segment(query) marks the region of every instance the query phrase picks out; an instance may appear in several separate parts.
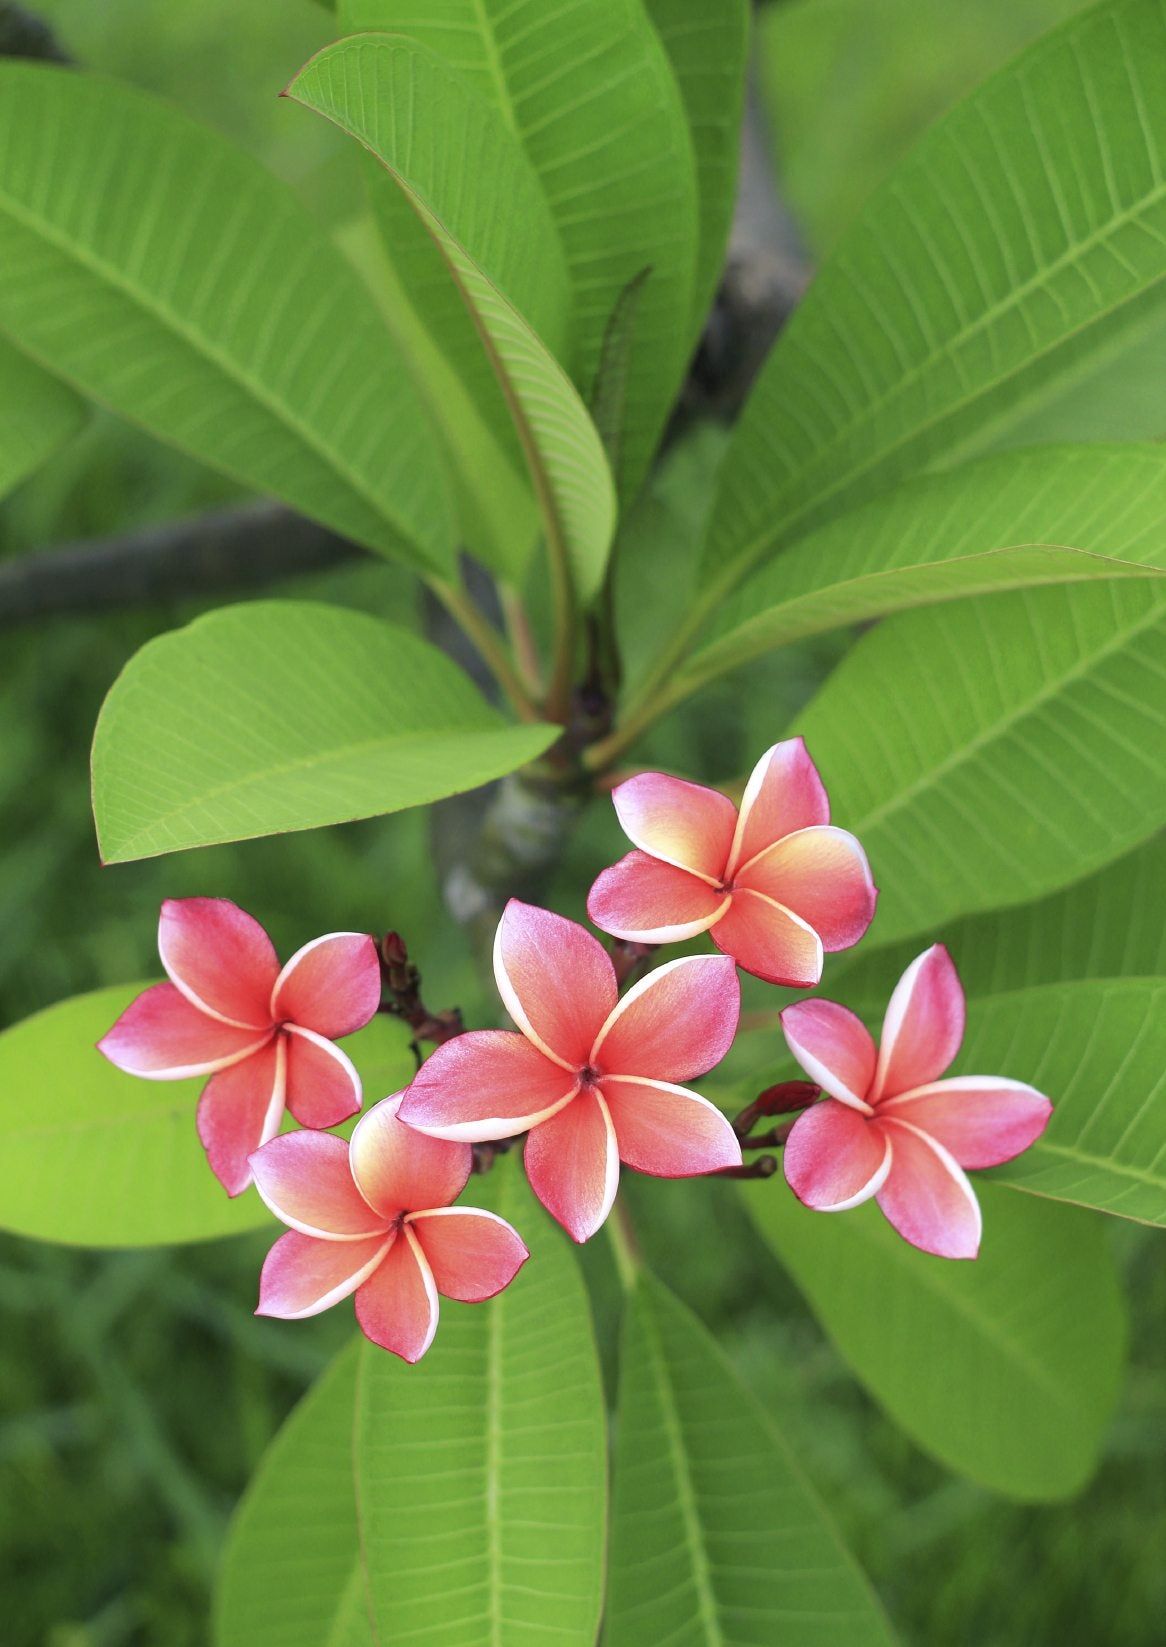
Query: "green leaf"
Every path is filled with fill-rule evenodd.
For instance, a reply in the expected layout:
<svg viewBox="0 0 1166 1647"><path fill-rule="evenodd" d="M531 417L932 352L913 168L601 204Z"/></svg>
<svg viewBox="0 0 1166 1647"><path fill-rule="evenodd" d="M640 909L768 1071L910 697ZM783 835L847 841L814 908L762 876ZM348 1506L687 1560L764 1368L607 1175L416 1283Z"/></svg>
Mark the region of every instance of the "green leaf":
<svg viewBox="0 0 1166 1647"><path fill-rule="evenodd" d="M1048 448L999 453L944 473L916 477L882 497L817 529L746 581L714 619L711 640L682 672L681 691L795 639L895 611L1003 589L1111 577L1160 575L1166 568L1166 450L1149 445Z"/></svg>
<svg viewBox="0 0 1166 1647"><path fill-rule="evenodd" d="M340 13L347 28L397 30L444 56L488 100L519 139L542 186L568 268L573 300L569 368L584 397L589 398L610 315L627 283L645 266L653 270L640 305L619 476L621 497L630 497L642 479L684 372L692 340L691 316L697 240L697 196L692 146L681 96L667 56L639 0L438 0L421 8L409 0L344 0ZM502 198L491 179L491 203Z"/></svg>
<svg viewBox="0 0 1166 1647"><path fill-rule="evenodd" d="M5 1168L0 1190L0 1226L42 1240L98 1247L157 1245L208 1239L270 1224L270 1214L252 1190L231 1201L210 1172L196 1132L195 1111L203 1080L156 1083L119 1072L94 1047L145 984L111 987L58 1003L0 1034L0 1122ZM345 1043L373 1100L408 1083L414 1068L404 1027L379 1018Z"/></svg>
<svg viewBox="0 0 1166 1647"><path fill-rule="evenodd" d="M1160 687L1166 660L1166 597L1149 583L1110 581L1093 588L1054 588L991 596L893 617L861 639L796 723L827 780L835 820L858 835L868 852L881 896L872 935L881 942L933 930L953 916L1027 900L1080 878L1146 838L1166 820L1166 708Z"/></svg>
<svg viewBox="0 0 1166 1647"><path fill-rule="evenodd" d="M886 1647L893 1639L882 1610L771 1419L740 1381L712 1338L682 1304L653 1278L641 1277L629 1303L621 1359L609 1589L604 1640L607 1647L723 1647L746 1642L772 1647L796 1641L798 1647Z"/></svg>
<svg viewBox="0 0 1166 1647"><path fill-rule="evenodd" d="M439 244L478 327L517 424L554 555L568 560L581 597L590 598L601 584L614 525L615 495L602 445L581 399L491 266L503 256L507 272L530 229L527 194L513 200L514 215L495 209L523 175L521 156L496 111L431 52L404 38L369 34L335 44L314 57L288 87L287 94L357 138L389 170ZM451 152L472 165L472 170L449 166Z"/></svg>
<svg viewBox="0 0 1166 1647"><path fill-rule="evenodd" d="M398 351L364 285L289 188L228 141L141 91L46 65L3 62L0 79L0 329L49 369L154 434L251 487L271 492L360 543L429 569L448 570L453 564L452 520L434 437Z"/></svg>
<svg viewBox="0 0 1166 1647"><path fill-rule="evenodd" d="M35 470L81 427L85 416L85 406L68 388L39 369L36 365L0 339L0 499Z"/></svg>
<svg viewBox="0 0 1166 1647"><path fill-rule="evenodd" d="M95 731L92 762L94 812L103 861L120 862L200 845L310 828L402 810L476 788L536 758L560 733L556 726L507 724L445 655L418 637L363 614L309 602L262 601L221 609L147 643L128 663L106 698Z"/></svg>
<svg viewBox="0 0 1166 1647"><path fill-rule="evenodd" d="M975 1262L946 1261L920 1253L897 1236L872 1202L836 1217L807 1210L779 1180L741 1186L752 1216L854 1372L905 1431L942 1462L994 1489L1025 1500L1070 1496L1089 1478L1117 1395L1123 1366L1125 1330L1121 1295L1103 1221L1077 1209L1040 1203L976 1179L986 1224L983 1251Z"/></svg>
<svg viewBox="0 0 1166 1647"><path fill-rule="evenodd" d="M996 443L1110 351L1137 340L1159 318L1166 265L1166 190L1160 164L1166 141L1166 15L1159 0L1111 0L1071 20L985 84L935 126L870 201L783 332L740 422L724 471L706 548L705 579L725 583L777 546L912 473Z"/></svg>

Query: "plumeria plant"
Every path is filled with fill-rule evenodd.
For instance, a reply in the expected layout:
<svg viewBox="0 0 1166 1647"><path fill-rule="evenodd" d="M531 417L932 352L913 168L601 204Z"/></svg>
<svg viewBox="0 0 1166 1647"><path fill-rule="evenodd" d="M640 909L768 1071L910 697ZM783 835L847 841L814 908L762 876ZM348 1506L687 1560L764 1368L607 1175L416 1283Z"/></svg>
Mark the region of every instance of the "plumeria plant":
<svg viewBox="0 0 1166 1647"><path fill-rule="evenodd" d="M695 1251L733 1286L782 1265L860 1382L942 1465L1023 1500L1072 1494L1093 1471L1121 1381L1123 1308L1107 1226L1166 1224L1161 825L1166 821L1166 404L1161 346L1166 284L1166 11L1159 0L1101 0L956 105L875 194L798 303L750 388L700 402L748 289L732 227L750 24L747 0L337 0L330 41L283 86L287 122L324 121L351 208L326 224L261 163L189 116L130 86L51 63L0 61L0 394L0 485L15 485L101 405L285 510L274 518L392 562L367 609L281 596L212 609L131 655L102 706L92 745L92 807L105 866L238 841L258 867L271 837L435 808L424 848L405 822L372 823L401 855L355 910L312 873L329 932L204 877L160 908L157 978L66 1000L0 1036L1 1102L39 1127L0 1185L0 1220L30 1237L96 1246L160 1245L285 1226L234 1300L288 1325L354 1300L355 1332L274 1441L231 1525L215 1609L217 1647L513 1646L746 1643L886 1647L894 1630L787 1447L777 1380L744 1375L682 1300ZM154 919L123 868L134 929ZM260 917L300 945L283 966Z"/></svg>

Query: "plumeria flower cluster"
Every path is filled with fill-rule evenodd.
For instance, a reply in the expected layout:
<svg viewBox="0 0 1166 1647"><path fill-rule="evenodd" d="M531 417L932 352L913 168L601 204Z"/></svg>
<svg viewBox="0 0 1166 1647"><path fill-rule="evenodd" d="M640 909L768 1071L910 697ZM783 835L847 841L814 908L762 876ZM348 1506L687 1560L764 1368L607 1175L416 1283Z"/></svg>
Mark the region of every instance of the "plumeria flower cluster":
<svg viewBox="0 0 1166 1647"><path fill-rule="evenodd" d="M522 1137L525 1169L535 1195L576 1242L588 1241L611 1213L622 1166L661 1178L747 1173L741 1147L760 1143L688 1085L723 1060L738 1030L739 967L768 982L807 990L820 982L824 954L857 944L873 920L877 893L860 842L831 823L825 787L800 738L770 748L750 776L739 811L722 793L658 773L641 773L614 789L615 810L635 849L595 880L587 912L637 965L658 946L708 934L719 953L690 955L658 965L621 994L614 957L583 926L514 899L502 914L493 951L497 988L515 1029L462 1030L456 1014L428 1014L410 981L415 1019L438 1044L408 1088L372 1106L347 1141L325 1130L358 1113L363 1099L358 1071L335 1041L363 1027L382 1006L401 1012L405 951L393 934L382 959L370 935L333 932L304 945L282 969L264 928L229 901L195 898L163 904L158 949L169 980L144 991L100 1042L100 1050L121 1069L154 1080L207 1075L196 1123L212 1169L230 1195L254 1184L287 1229L263 1264L258 1313L301 1319L352 1295L362 1331L411 1363L426 1352L437 1328L439 1296L475 1304L507 1287L529 1255L518 1233L493 1213L454 1205L469 1179L475 1149ZM980 1241L980 1213L965 1170L1008 1161L1040 1136L1050 1102L1025 1084L990 1076L941 1079L962 1042L965 1000L950 956L936 945L909 967L888 1006L880 1048L847 1008L814 997L780 1015L788 1047L811 1080L781 1089L802 1113L784 1133L786 1178L803 1204L837 1212L873 1198L905 1239L939 1257L975 1257ZM283 1132L288 1111L303 1131Z"/></svg>

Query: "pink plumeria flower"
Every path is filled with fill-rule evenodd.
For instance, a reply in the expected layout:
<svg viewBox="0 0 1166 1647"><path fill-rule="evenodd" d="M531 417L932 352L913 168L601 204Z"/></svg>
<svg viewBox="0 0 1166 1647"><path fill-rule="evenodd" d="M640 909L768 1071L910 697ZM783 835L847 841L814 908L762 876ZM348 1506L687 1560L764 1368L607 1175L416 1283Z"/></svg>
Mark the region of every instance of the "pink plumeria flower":
<svg viewBox="0 0 1166 1647"><path fill-rule="evenodd" d="M240 1194L252 1180L247 1157L279 1131L287 1108L303 1127L331 1128L360 1110L362 1093L357 1069L333 1041L366 1025L376 1012L380 1001L380 970L375 944L368 934L340 932L318 938L299 949L282 969L268 935L256 920L226 899L191 898L163 902L159 925L159 955L171 982L155 984L138 996L97 1046L117 1068L150 1080L171 1080L211 1075L198 1104L197 1128L212 1169L230 1196Z"/></svg>
<svg viewBox="0 0 1166 1647"><path fill-rule="evenodd" d="M451 1206L466 1185L472 1167L471 1145L429 1138L400 1123L401 1093L377 1103L359 1122L349 1142L318 1132L289 1133L272 1140L251 1156L255 1182L262 1199L291 1230L276 1241L263 1265L257 1314L292 1319L311 1317L354 1293L358 1324L371 1341L414 1364L429 1348L439 1323L438 1295L470 1304L487 1300L506 1288L530 1254L514 1228L491 1212Z"/></svg>
<svg viewBox="0 0 1166 1647"><path fill-rule="evenodd" d="M619 1000L615 970L604 947L582 927L553 913L511 900L497 929L493 961L500 994L520 1033L498 1030L464 1033L435 1049L406 1093L400 1119L434 1137L470 1141L497 1140L526 1132L525 1165L532 1187L543 1204L577 1242L584 1242L604 1223L616 1195L620 1162L659 1177L683 1177L741 1164L741 1147L726 1118L708 1101L678 1084L705 1072L722 1059L734 1038L739 1012L739 984L732 962L720 956L680 958L652 972Z"/></svg>
<svg viewBox="0 0 1166 1647"><path fill-rule="evenodd" d="M798 1002L780 1015L786 1040L797 1062L828 1095L796 1120L784 1150L785 1176L799 1199L816 1210L842 1211L874 1197L897 1232L920 1250L946 1258L976 1258L981 1238L981 1210L964 1170L995 1166L1016 1157L1042 1134L1052 1110L1048 1099L1029 1085L1000 1077L972 1075L940 1080L961 1046L965 1021L965 998L952 958L942 945L934 945L911 963L896 987L886 1011L879 1050L862 1022L845 1007L821 998Z"/></svg>
<svg viewBox="0 0 1166 1647"><path fill-rule="evenodd" d="M619 938L653 944L681 942L708 930L715 945L747 971L771 983L802 988L815 986L821 978L824 954L856 944L872 922L877 895L865 854L854 836L829 824L829 804L823 783L800 737L774 745L756 764L739 809L721 792L659 773L641 773L614 788L613 799L621 825L637 849L599 875L588 898L588 914L597 927Z"/></svg>

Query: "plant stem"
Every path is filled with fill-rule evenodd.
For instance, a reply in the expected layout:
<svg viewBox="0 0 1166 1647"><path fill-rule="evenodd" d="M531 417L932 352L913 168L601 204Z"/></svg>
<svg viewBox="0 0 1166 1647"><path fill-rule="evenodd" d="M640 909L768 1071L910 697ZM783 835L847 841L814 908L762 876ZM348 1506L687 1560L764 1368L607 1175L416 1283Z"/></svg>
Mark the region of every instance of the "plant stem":
<svg viewBox="0 0 1166 1647"><path fill-rule="evenodd" d="M442 579L430 577L426 581L433 593L468 636L490 670L510 705L519 718L528 722L539 722L542 718L539 707L528 693L504 641L467 593L455 584Z"/></svg>
<svg viewBox="0 0 1166 1647"><path fill-rule="evenodd" d="M618 1194L605 1226L610 1241L614 1260L621 1284L626 1292L631 1292L635 1286L641 1264L638 1240L625 1201Z"/></svg>
<svg viewBox="0 0 1166 1647"><path fill-rule="evenodd" d="M532 698L541 698L543 688L541 659L525 605L520 592L512 585L500 580L497 585L499 601L508 637L522 683Z"/></svg>

